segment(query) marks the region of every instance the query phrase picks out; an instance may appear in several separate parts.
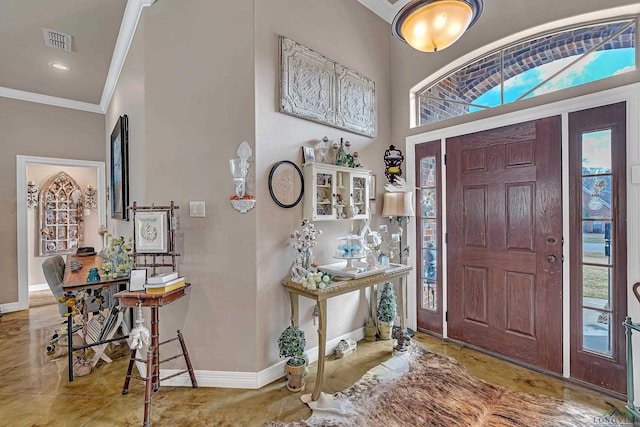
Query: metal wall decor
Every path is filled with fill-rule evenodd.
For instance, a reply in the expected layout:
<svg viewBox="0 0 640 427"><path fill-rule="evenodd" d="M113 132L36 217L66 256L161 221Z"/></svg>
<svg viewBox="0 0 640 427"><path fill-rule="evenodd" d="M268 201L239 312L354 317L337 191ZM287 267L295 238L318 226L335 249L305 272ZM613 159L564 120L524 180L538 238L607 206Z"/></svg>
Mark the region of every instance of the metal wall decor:
<svg viewBox="0 0 640 427"><path fill-rule="evenodd" d="M97 207L97 190L92 186L94 185L89 184L85 190L84 193L84 205L85 209L96 209Z"/></svg>
<svg viewBox="0 0 640 427"><path fill-rule="evenodd" d="M36 185L34 181L28 181L27 190L27 207L29 208L33 208L37 206L38 204L38 195L39 189L37 185Z"/></svg>
<svg viewBox="0 0 640 427"><path fill-rule="evenodd" d="M374 137L376 132L376 112L375 83L366 77L288 38L280 35L280 112L331 126L369 137Z"/></svg>
<svg viewBox="0 0 640 427"><path fill-rule="evenodd" d="M402 173L401 165L404 157L399 149L396 149L394 145L390 145L389 149L386 150L384 154L385 170L385 175L391 184L395 182L397 177L401 177Z"/></svg>

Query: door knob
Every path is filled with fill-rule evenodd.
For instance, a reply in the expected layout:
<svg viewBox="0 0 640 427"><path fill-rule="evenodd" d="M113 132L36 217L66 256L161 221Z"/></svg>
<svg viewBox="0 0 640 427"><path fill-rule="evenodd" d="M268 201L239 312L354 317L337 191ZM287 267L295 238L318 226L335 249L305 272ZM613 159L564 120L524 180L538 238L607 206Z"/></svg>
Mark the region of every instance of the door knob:
<svg viewBox="0 0 640 427"><path fill-rule="evenodd" d="M552 255L550 254L546 256L546 260L550 263L555 263L557 259L558 258L554 255Z"/></svg>

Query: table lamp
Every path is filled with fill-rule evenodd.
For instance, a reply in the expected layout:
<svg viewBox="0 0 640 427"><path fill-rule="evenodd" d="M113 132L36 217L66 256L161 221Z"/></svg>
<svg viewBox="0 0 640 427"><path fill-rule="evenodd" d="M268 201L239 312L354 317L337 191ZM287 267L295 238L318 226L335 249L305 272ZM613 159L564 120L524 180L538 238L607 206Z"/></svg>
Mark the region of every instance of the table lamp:
<svg viewBox="0 0 640 427"><path fill-rule="evenodd" d="M384 217L389 217L391 224L395 221L397 222L399 229L399 263L402 264L402 236L403 232L402 223L404 219L409 223L409 218L415 216L412 200L412 192L384 192L382 215Z"/></svg>

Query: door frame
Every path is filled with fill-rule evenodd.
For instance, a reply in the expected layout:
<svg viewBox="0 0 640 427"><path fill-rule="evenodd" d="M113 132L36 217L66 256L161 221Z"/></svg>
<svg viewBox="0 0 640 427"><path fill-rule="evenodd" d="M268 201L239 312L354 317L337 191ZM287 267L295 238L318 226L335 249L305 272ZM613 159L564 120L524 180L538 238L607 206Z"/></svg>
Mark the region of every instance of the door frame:
<svg viewBox="0 0 640 427"><path fill-rule="evenodd" d="M406 148L406 175L408 183L415 186L415 145L435 140L441 140L443 159L446 154L445 142L447 138L556 115L562 115L562 163L563 231L566 244L563 249L563 255L568 261L570 244L568 234L570 229L569 216L568 127L568 113L623 101L627 102L627 117L640 117L640 83L632 84L588 95L563 100L454 126L412 135L405 138ZM640 185L632 185L632 169L636 168L636 184L640 184L640 166L632 167L640 164L640 145L627 143L627 224L627 257L635 262L627 262L628 296L627 310L632 319L640 319L640 304L637 304L631 289L633 283L640 281L640 268L636 260L640 259L640 239L630 237L640 235ZM569 262L564 262L563 270L563 376L568 378L570 374L570 323L569 312L570 290L570 275ZM407 307L408 318L407 325L413 328L417 326L416 273L415 267L408 281L409 285ZM640 123L636 120L627 120L627 141L640 141ZM636 396L640 395L640 370L636 370L634 380L636 387ZM415 231L408 234L408 245L413 248L417 248ZM640 366L640 352L634 352L634 363ZM443 176L440 192L444 194L447 176ZM447 277L443 276L443 291L445 296L447 291ZM636 348L640 348L640 335L633 337ZM442 336L447 337L447 325L445 321ZM442 247L446 256L446 241ZM446 223L443 223L443 232L446 232ZM443 212L447 205L443 202ZM445 298L443 306L448 306ZM443 259L445 266L447 261Z"/></svg>
<svg viewBox="0 0 640 427"><path fill-rule="evenodd" d="M97 213L100 223L106 224L106 194L105 163L96 161L54 158L20 155L16 155L16 200L18 201L16 209L17 223L17 245L18 279L18 301L0 305L1 312L8 312L28 309L29 302L28 269L28 254L29 246L27 228L28 209L25 203L21 203L27 190L27 168L29 164L38 164L59 166L96 168L98 199Z"/></svg>

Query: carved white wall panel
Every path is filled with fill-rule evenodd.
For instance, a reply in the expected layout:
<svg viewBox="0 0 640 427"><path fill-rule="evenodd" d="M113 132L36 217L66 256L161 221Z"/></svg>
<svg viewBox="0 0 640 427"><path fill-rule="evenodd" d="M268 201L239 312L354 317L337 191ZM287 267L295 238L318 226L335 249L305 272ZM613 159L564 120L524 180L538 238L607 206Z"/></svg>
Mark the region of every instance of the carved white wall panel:
<svg viewBox="0 0 640 427"><path fill-rule="evenodd" d="M324 123L334 121L335 109L335 76L333 63L323 56L289 39L281 37L281 96L280 111L307 119Z"/></svg>
<svg viewBox="0 0 640 427"><path fill-rule="evenodd" d="M338 108L336 116L336 125L341 128L349 130L362 135L371 136L375 136L375 115L376 111L375 107L376 103L375 96L375 85L373 81L348 68L336 63L337 89L337 104Z"/></svg>
<svg viewBox="0 0 640 427"><path fill-rule="evenodd" d="M375 83L369 79L284 36L280 36L280 112L339 128L370 137L376 136L376 114Z"/></svg>

